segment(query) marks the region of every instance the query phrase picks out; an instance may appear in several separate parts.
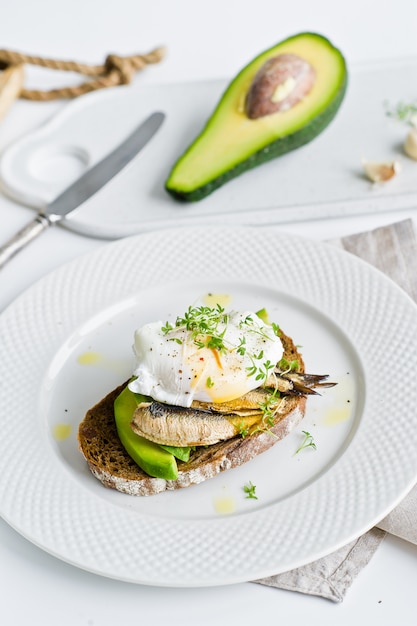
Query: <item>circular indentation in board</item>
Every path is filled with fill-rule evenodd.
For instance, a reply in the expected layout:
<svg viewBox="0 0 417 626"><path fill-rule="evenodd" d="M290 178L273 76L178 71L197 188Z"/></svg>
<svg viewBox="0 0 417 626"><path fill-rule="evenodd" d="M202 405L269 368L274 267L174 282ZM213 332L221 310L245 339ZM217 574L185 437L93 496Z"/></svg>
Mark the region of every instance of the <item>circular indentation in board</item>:
<svg viewBox="0 0 417 626"><path fill-rule="evenodd" d="M35 151L30 158L28 164L28 169L31 176L41 182L57 184L68 184L82 175L88 166L89 162L89 156L86 150L76 146L66 145L47 145Z"/></svg>

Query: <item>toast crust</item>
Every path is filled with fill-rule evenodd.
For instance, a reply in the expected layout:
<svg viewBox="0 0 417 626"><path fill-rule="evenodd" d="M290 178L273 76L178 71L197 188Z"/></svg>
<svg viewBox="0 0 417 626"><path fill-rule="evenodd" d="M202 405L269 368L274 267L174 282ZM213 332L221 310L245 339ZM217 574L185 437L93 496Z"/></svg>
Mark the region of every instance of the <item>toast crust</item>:
<svg viewBox="0 0 417 626"><path fill-rule="evenodd" d="M305 396L286 396L284 406L276 417L276 421L269 431L261 431L244 438L239 435L231 439L206 447L197 448L191 455L188 462L178 461L178 476L176 480L167 480L151 477L138 467L124 449L118 436L114 416L113 405L115 399L127 385L126 381L107 395L88 411L79 427L78 436L80 451L84 456L93 475L105 486L130 495L145 496L156 494L166 490L174 490L200 483L215 476L221 472L242 465L268 449L287 435L304 417L306 402ZM304 372L304 364L301 356L291 338L281 333L285 359L289 361L298 360L300 372Z"/></svg>

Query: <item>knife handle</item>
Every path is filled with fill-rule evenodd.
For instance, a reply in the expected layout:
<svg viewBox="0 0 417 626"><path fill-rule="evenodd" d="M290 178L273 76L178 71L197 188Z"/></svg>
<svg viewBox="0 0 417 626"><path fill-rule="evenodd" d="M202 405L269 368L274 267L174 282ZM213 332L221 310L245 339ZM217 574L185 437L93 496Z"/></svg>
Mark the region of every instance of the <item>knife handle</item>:
<svg viewBox="0 0 417 626"><path fill-rule="evenodd" d="M51 225L51 222L48 216L40 212L34 219L20 230L5 244L0 247L0 269L18 252Z"/></svg>

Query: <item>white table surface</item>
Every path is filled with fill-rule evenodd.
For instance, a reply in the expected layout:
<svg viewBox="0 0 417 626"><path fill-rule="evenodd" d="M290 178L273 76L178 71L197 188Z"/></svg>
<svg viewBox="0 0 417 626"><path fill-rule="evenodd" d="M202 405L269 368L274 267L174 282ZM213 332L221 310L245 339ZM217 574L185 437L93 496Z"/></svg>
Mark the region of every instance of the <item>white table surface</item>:
<svg viewBox="0 0 417 626"><path fill-rule="evenodd" d="M282 2L269 0L247 1L211 0L205 3L188 0L120 0L116 3L107 3L102 0L73 0L65 5L48 0L16 0L2 8L0 24L0 47L45 56L100 64L108 53L129 54L148 51L159 45L167 45L168 55L161 64L148 68L134 79L146 85L232 77L254 55L285 37L304 30L318 31L326 35L342 48L349 63L417 57L417 4L412 0L352 1L347 7L328 0ZM170 589L139 586L103 578L72 567L37 548L0 520L0 625L21 626L28 624L82 626L148 623L160 624L165 618L175 625L197 620L199 624L239 623L243 626L255 622L297 624L348 624L371 621L379 626L415 623L414 596L417 577L417 547L388 536L352 586L342 604L336 605L324 599L273 589L250 583L203 589ZM11 261L0 273L0 312L32 283L65 262L105 244L57 227L49 230ZM287 232L323 239L350 234L416 215L412 209L378 214L285 224L281 228ZM12 141L37 128L65 106L65 102L38 103L18 101L0 122L0 151ZM33 217L33 211L0 195L0 241L4 241ZM26 85L50 88L76 78L30 68L27 74Z"/></svg>

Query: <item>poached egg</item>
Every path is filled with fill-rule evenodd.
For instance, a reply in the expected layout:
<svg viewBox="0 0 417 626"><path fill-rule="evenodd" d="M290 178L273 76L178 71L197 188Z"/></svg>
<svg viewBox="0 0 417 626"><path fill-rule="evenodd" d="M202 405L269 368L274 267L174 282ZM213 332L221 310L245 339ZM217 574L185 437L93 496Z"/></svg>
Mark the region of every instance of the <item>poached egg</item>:
<svg viewBox="0 0 417 626"><path fill-rule="evenodd" d="M219 403L235 399L260 386L282 357L283 351L281 340L271 325L265 323L256 313L249 311L232 311L226 314L220 306L216 308L204 307L190 308L183 318L177 318L175 326L159 321L147 324L135 331L133 348L135 356L134 379L128 384L131 391L149 396L160 402L189 408L194 400Z"/></svg>

